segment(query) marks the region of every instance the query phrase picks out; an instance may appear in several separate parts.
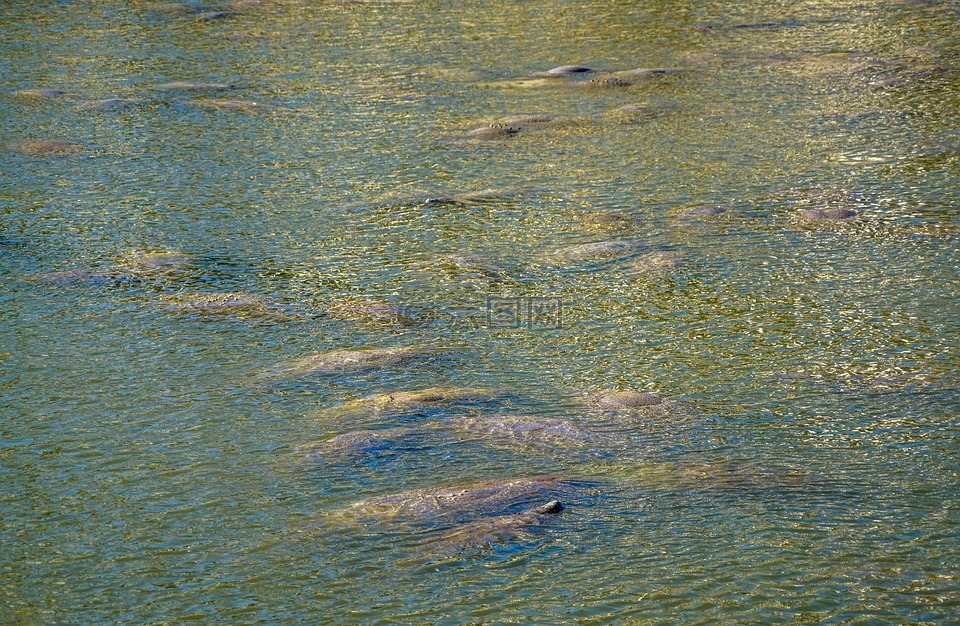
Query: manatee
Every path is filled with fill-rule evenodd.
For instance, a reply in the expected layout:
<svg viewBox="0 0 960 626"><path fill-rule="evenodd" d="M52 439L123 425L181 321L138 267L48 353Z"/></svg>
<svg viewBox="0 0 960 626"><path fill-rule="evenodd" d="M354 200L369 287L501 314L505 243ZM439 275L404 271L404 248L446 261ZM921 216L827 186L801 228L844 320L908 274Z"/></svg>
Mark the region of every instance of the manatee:
<svg viewBox="0 0 960 626"><path fill-rule="evenodd" d="M622 410L630 410L663 404L664 400L656 394L646 392L610 390L603 390L587 396L587 399L596 406L603 409Z"/></svg>
<svg viewBox="0 0 960 626"><path fill-rule="evenodd" d="M608 89L625 88L634 86L637 82L618 76L608 76L606 77L600 77L587 80L570 82L569 86L580 89Z"/></svg>
<svg viewBox="0 0 960 626"><path fill-rule="evenodd" d="M151 11L170 15L183 14L193 14L203 10L202 6L185 2L159 2L149 4L146 8Z"/></svg>
<svg viewBox="0 0 960 626"><path fill-rule="evenodd" d="M336 350L297 358L282 364L256 378L260 380L273 379L296 380L305 380L313 377L352 374L398 367L427 360L437 355L437 351L418 347L400 347L396 348L385 348L350 350Z"/></svg>
<svg viewBox="0 0 960 626"><path fill-rule="evenodd" d="M604 412L609 412L624 415L635 415L642 418L679 418L688 417L696 413L694 407L684 402L662 397L653 393L630 390L617 390L610 389L594 392L581 393L579 399L581 403Z"/></svg>
<svg viewBox="0 0 960 626"><path fill-rule="evenodd" d="M636 78L647 78L667 76L680 74L686 71L684 68L636 68L636 69L621 71L616 74Z"/></svg>
<svg viewBox="0 0 960 626"><path fill-rule="evenodd" d="M223 292L219 293L180 293L164 297L164 301L169 303L182 312L192 312L210 315L271 316L279 316L284 312L274 301L262 295L238 292Z"/></svg>
<svg viewBox="0 0 960 626"><path fill-rule="evenodd" d="M524 115L513 115L501 117L494 120L491 124L510 127L539 127L551 124L558 121L558 117L542 114L526 114Z"/></svg>
<svg viewBox="0 0 960 626"><path fill-rule="evenodd" d="M87 268L74 268L70 269L49 271L31 275L29 279L36 282L64 285L72 284L93 283L103 283L115 281L118 277L113 273L106 271Z"/></svg>
<svg viewBox="0 0 960 626"><path fill-rule="evenodd" d="M69 99L75 97L76 94L63 90L54 88L43 88L39 89L32 89L20 90L15 93L16 97L29 100L46 100Z"/></svg>
<svg viewBox="0 0 960 626"><path fill-rule="evenodd" d="M839 391L854 391L859 394L868 393L881 393L924 390L939 390L956 387L956 381L948 377L944 378L933 372L916 370L907 371L900 368L877 364L873 367L850 369L842 366L829 369L820 367L810 370L801 370L782 374L778 378L785 381L815 386L826 386Z"/></svg>
<svg viewBox="0 0 960 626"><path fill-rule="evenodd" d="M757 21L755 22L748 22L735 24L729 27L738 30L775 30L787 26L794 26L799 24L787 21Z"/></svg>
<svg viewBox="0 0 960 626"><path fill-rule="evenodd" d="M412 326L425 322L424 316L413 309L404 305L394 304L390 302L349 298L342 298L328 308L328 312L333 316L340 319L378 324L389 324L403 326Z"/></svg>
<svg viewBox="0 0 960 626"><path fill-rule="evenodd" d="M505 268L493 260L482 255L471 253L462 253L458 254L452 254L443 256L438 259L438 264L468 272L474 272L483 274L489 276L493 276L501 274L505 271Z"/></svg>
<svg viewBox="0 0 960 626"><path fill-rule="evenodd" d="M672 472L673 481L679 488L739 497L749 496L764 497L783 495L795 495L799 492L811 493L833 488L828 481L814 475L764 467L753 464L743 464L726 461L712 462L686 463L675 467Z"/></svg>
<svg viewBox="0 0 960 626"><path fill-rule="evenodd" d="M625 121L648 119L658 117L676 111L679 106L671 104L641 103L633 103L621 106L613 111L612 114L618 116Z"/></svg>
<svg viewBox="0 0 960 626"><path fill-rule="evenodd" d="M359 410L384 411L391 410L408 412L457 407L493 402L503 395L488 389L461 387L432 387L413 391L399 391L372 395L345 403L341 409L350 411Z"/></svg>
<svg viewBox="0 0 960 626"><path fill-rule="evenodd" d="M796 214L797 217L805 221L812 222L834 222L848 220L857 216L858 214L855 210L838 207L830 208L808 208L799 210Z"/></svg>
<svg viewBox="0 0 960 626"><path fill-rule="evenodd" d="M687 217L706 218L729 215L732 211L732 206L725 204L697 203L693 203L678 207L673 211Z"/></svg>
<svg viewBox="0 0 960 626"><path fill-rule="evenodd" d="M803 77L819 80L829 80L833 81L841 79L850 80L872 75L878 71L886 68L889 64L884 60L872 57L860 52L852 51L835 51L804 57L796 63L790 63L785 66L787 70L792 70Z"/></svg>
<svg viewBox="0 0 960 626"><path fill-rule="evenodd" d="M153 252L126 259L122 265L135 275L146 277L167 277L187 272L192 266L194 258L186 253L168 251L166 252Z"/></svg>
<svg viewBox="0 0 960 626"><path fill-rule="evenodd" d="M231 17L235 14L229 11L215 10L204 11L197 14L196 19L200 21L215 21Z"/></svg>
<svg viewBox="0 0 960 626"><path fill-rule="evenodd" d="M217 14L226 12L211 8L204 3L189 1L182 2L165 2L149 4L146 8L151 11L166 14L172 16L192 16L199 19L219 19Z"/></svg>
<svg viewBox="0 0 960 626"><path fill-rule="evenodd" d="M858 201L862 197L855 192L844 189L807 187L802 188L790 189L778 192L773 197L777 199L784 199L799 204L810 204L818 206L829 205L833 205Z"/></svg>
<svg viewBox="0 0 960 626"><path fill-rule="evenodd" d="M267 113L276 110L268 105L251 101L208 98L195 98L187 101L187 104L203 109L221 112L248 113Z"/></svg>
<svg viewBox="0 0 960 626"><path fill-rule="evenodd" d="M44 155L65 156L79 153L86 150L84 144L77 142L62 140L38 140L13 144L13 149L24 154L33 155Z"/></svg>
<svg viewBox="0 0 960 626"><path fill-rule="evenodd" d="M364 430L345 433L314 443L297 448L299 453L315 459L373 455L387 450L397 445L407 438L417 435L420 431L416 429L401 427L376 430Z"/></svg>
<svg viewBox="0 0 960 626"><path fill-rule="evenodd" d="M339 511L340 516L363 522L387 523L465 521L480 515L507 510L512 507L531 503L573 492L581 487L574 481L555 476L483 481L475 483L423 488L361 500Z"/></svg>
<svg viewBox="0 0 960 626"><path fill-rule="evenodd" d="M584 224L589 227L606 228L627 228L633 225L635 220L631 215L622 211L614 210L609 211L602 211L593 213L587 216L584 220Z"/></svg>
<svg viewBox="0 0 960 626"><path fill-rule="evenodd" d="M866 201L862 195L851 191L841 189L805 188L785 191L775 196L790 201L799 207L793 216L798 220L810 223L838 222L852 219L858 215L857 211L845 207L851 204Z"/></svg>
<svg viewBox="0 0 960 626"><path fill-rule="evenodd" d="M498 515L460 524L433 537L424 542L423 546L431 554L439 556L455 556L470 550L481 549L488 546L518 541L533 535L534 529L552 522L566 507L558 500L552 500L547 503L531 507L518 513Z"/></svg>
<svg viewBox="0 0 960 626"><path fill-rule="evenodd" d="M499 124L493 124L481 127L468 131L465 135L466 138L480 140L497 140L511 137L521 132L522 128L519 126Z"/></svg>
<svg viewBox="0 0 960 626"><path fill-rule="evenodd" d="M605 241L573 245L563 248L557 251L554 256L560 260L578 263L594 263L624 258L634 254L641 248L640 244L629 240L609 240Z"/></svg>
<svg viewBox="0 0 960 626"><path fill-rule="evenodd" d="M115 111L131 109L146 106L148 101L137 98L110 98L92 101L83 104L83 108L88 109L93 109L105 111Z"/></svg>
<svg viewBox="0 0 960 626"><path fill-rule="evenodd" d="M493 118L482 126L470 131L464 136L468 139L479 139L494 140L511 138L520 134L532 134L546 132L552 129L569 128L581 123L580 119L572 117L560 117L543 114L520 114Z"/></svg>
<svg viewBox="0 0 960 626"><path fill-rule="evenodd" d="M687 256L680 252L674 251L655 251L641 254L630 261L630 268L640 274L650 276L665 274L689 264L689 260Z"/></svg>
<svg viewBox="0 0 960 626"><path fill-rule="evenodd" d="M608 441L607 437L591 431L567 420L524 415L497 414L493 415L478 414L457 416L446 421L445 424L473 438L492 443L503 443L512 446L573 446Z"/></svg>
<svg viewBox="0 0 960 626"><path fill-rule="evenodd" d="M495 80L485 83L479 85L496 88L534 89L541 88L555 88L559 85L566 85L569 80L563 80L564 76L552 75L545 73L539 73L533 76Z"/></svg>
<svg viewBox="0 0 960 626"><path fill-rule="evenodd" d="M428 196L421 201L428 204L480 204L486 202L500 200L518 195L517 189L503 188L489 188L475 191L462 192L450 195Z"/></svg>
<svg viewBox="0 0 960 626"><path fill-rule="evenodd" d="M185 81L174 81L157 85L156 89L163 91L211 91L235 89L235 85L220 83L208 83Z"/></svg>

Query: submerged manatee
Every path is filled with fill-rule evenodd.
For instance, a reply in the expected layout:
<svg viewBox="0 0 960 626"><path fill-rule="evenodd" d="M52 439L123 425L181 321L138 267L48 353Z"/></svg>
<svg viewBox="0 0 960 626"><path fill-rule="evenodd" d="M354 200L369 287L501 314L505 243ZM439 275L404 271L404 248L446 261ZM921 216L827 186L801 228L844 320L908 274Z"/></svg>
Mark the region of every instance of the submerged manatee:
<svg viewBox="0 0 960 626"><path fill-rule="evenodd" d="M339 511L338 516L360 522L390 523L409 522L466 521L477 516L505 510L512 507L548 499L575 491L581 487L574 481L554 476L485 481L470 484L423 488L361 500Z"/></svg>
<svg viewBox="0 0 960 626"><path fill-rule="evenodd" d="M634 103L621 106L610 113L625 121L636 121L649 119L659 117L677 111L679 106L671 104L639 103Z"/></svg>
<svg viewBox="0 0 960 626"><path fill-rule="evenodd" d="M91 101L84 103L82 108L104 111L119 111L132 109L146 106L150 103L146 100L137 98L129 98L117 97Z"/></svg>
<svg viewBox="0 0 960 626"><path fill-rule="evenodd" d="M345 403L341 409L349 411L423 411L466 406L492 402L502 397L502 394L487 389L460 387L432 387L420 390L392 392L372 395Z"/></svg>
<svg viewBox="0 0 960 626"><path fill-rule="evenodd" d="M456 205L481 204L509 198L518 195L517 189L491 188L474 191L463 192L447 195L442 195L428 196L418 201L428 204L452 204Z"/></svg>
<svg viewBox="0 0 960 626"><path fill-rule="evenodd" d="M579 403L606 412L627 415L634 415L644 418L681 418L688 417L696 413L696 409L688 403L663 397L649 392L640 392L633 390L619 390L610 389L593 392L583 392L577 395Z"/></svg>
<svg viewBox="0 0 960 626"><path fill-rule="evenodd" d="M209 83L186 81L174 81L172 82L164 83L156 86L155 89L163 91L214 91L236 89L235 85L223 83Z"/></svg>
<svg viewBox="0 0 960 626"><path fill-rule="evenodd" d="M836 483L816 475L761 466L751 463L739 463L728 461L717 461L713 462L697 462L681 464L673 468L671 481L677 488L715 494L719 496L740 498L749 497L767 498L774 497L788 497L793 498L799 495L811 495L833 491L839 487Z"/></svg>
<svg viewBox="0 0 960 626"><path fill-rule="evenodd" d="M481 415L456 416L444 423L472 439L478 439L484 442L511 446L556 447L583 445L608 441L607 437L584 428L568 420L522 415Z"/></svg>
<svg viewBox="0 0 960 626"><path fill-rule="evenodd" d="M685 73L687 70L684 68L679 68L660 67L656 68L639 68L617 72L617 75L641 79L646 78L653 78L669 76Z"/></svg>
<svg viewBox="0 0 960 626"><path fill-rule="evenodd" d="M569 83L570 87L578 89L619 89L631 87L637 84L637 82L620 76L605 76L582 81L574 81Z"/></svg>
<svg viewBox="0 0 960 626"><path fill-rule="evenodd" d="M849 220L857 216L857 211L850 209L839 207L834 207L830 208L813 208L801 209L796 213L796 217L807 222L835 222Z"/></svg>
<svg viewBox="0 0 960 626"><path fill-rule="evenodd" d="M130 257L123 261L121 266L134 275L147 278L170 277L186 273L191 269L195 260L193 256L182 252L166 251L164 252L152 252Z"/></svg>
<svg viewBox="0 0 960 626"><path fill-rule="evenodd" d="M661 397L655 394L647 392L609 390L605 390L584 396L587 400L602 409L625 410L629 410L662 404L665 401Z"/></svg>
<svg viewBox="0 0 960 626"><path fill-rule="evenodd" d="M181 312L193 312L208 315L236 315L246 317L280 316L285 312L277 303L262 295L238 292L227 292L223 293L181 293L161 298Z"/></svg>
<svg viewBox="0 0 960 626"><path fill-rule="evenodd" d="M438 350L416 347L391 348L348 350L336 350L294 359L256 377L256 380L284 380L293 381L310 379L314 377L352 374L397 367L427 360L438 355Z"/></svg>
<svg viewBox="0 0 960 626"><path fill-rule="evenodd" d="M786 200L797 207L791 218L805 224L825 224L851 221L858 216L858 211L848 207L869 202L869 198L860 193L842 189L818 188L802 188L788 190L772 196L776 199Z"/></svg>
<svg viewBox="0 0 960 626"><path fill-rule="evenodd" d="M523 129L519 126L515 125L495 124L476 128L466 132L464 136L466 139L479 140L500 140L508 138L520 133Z"/></svg>
<svg viewBox="0 0 960 626"><path fill-rule="evenodd" d="M204 11L197 14L196 19L200 21L214 21L231 17L236 14L230 11L212 10L210 11Z"/></svg>
<svg viewBox="0 0 960 626"><path fill-rule="evenodd" d="M421 431L410 428L399 427L379 430L366 430L344 433L319 442L302 446L296 451L315 460L327 459L332 460L351 457L374 455L388 450L400 444L405 440L419 435Z"/></svg>
<svg viewBox="0 0 960 626"><path fill-rule="evenodd" d="M577 263L596 263L624 258L634 254L642 248L639 243L629 240L611 240L605 241L572 245L559 250L553 255L558 260Z"/></svg>
<svg viewBox="0 0 960 626"><path fill-rule="evenodd" d="M439 258L436 262L441 266L467 272L472 272L482 274L490 277L502 275L507 269L495 261L482 255L471 253L449 254Z"/></svg>
<svg viewBox="0 0 960 626"><path fill-rule="evenodd" d="M864 200L863 195L846 189L808 187L784 190L774 194L772 198L786 200L797 204L816 207L835 206Z"/></svg>
<svg viewBox="0 0 960 626"><path fill-rule="evenodd" d="M498 117L490 120L488 124L471 132L477 135L494 135L498 132L506 132L512 135L518 133L536 133L545 132L551 129L567 129L583 124L584 119L573 117L562 117L546 114L518 114Z"/></svg>
<svg viewBox="0 0 960 626"><path fill-rule="evenodd" d="M733 206L726 204L696 203L692 203L675 208L672 212L685 217L700 218L711 218L721 216L727 216L731 214L733 210Z"/></svg>
<svg viewBox="0 0 960 626"><path fill-rule="evenodd" d="M65 156L76 154L86 150L84 144L78 142L63 140L36 140L38 141L19 142L12 145L13 149L18 152L29 155L42 155Z"/></svg>
<svg viewBox="0 0 960 626"><path fill-rule="evenodd" d="M62 89L50 88L42 88L40 89L33 89L19 90L14 94L17 98L29 100L47 100L70 99L77 95Z"/></svg>
<svg viewBox="0 0 960 626"><path fill-rule="evenodd" d="M119 277L114 273L104 270L99 270L87 268L72 268L74 269L56 270L34 274L28 277L30 281L60 285L70 285L94 283L107 283L116 281Z"/></svg>
<svg viewBox="0 0 960 626"><path fill-rule="evenodd" d="M631 215L625 212L617 210L603 211L590 214L584 219L584 223L587 227L607 229L625 229L634 225L635 221Z"/></svg>
<svg viewBox="0 0 960 626"><path fill-rule="evenodd" d="M782 374L778 378L783 382L800 386L803 391L807 391L811 387L826 387L833 391L849 392L854 391L858 394L882 393L912 391L929 391L957 388L957 380L930 371L916 370L907 370L887 364L877 364L872 367L862 368L850 368L841 364L832 367L818 366L812 369L795 371Z"/></svg>
<svg viewBox="0 0 960 626"><path fill-rule="evenodd" d="M531 536L536 528L551 523L566 507L558 500L552 500L544 504L531 507L518 513L499 515L461 524L425 541L423 546L429 554L440 556L455 556L471 550L481 550L487 546L518 541Z"/></svg>
<svg viewBox="0 0 960 626"><path fill-rule="evenodd" d="M539 127L551 124L557 122L558 118L554 116L543 114L521 114L501 117L493 120L493 124L510 126L514 126L522 128L527 127Z"/></svg>
<svg viewBox="0 0 960 626"><path fill-rule="evenodd" d="M387 324L403 326L413 326L426 322L426 317L408 306L381 301L344 298L339 300L328 308L328 312L334 317L339 319L377 324Z"/></svg>
<svg viewBox="0 0 960 626"><path fill-rule="evenodd" d="M268 113L277 110L272 106L252 101L209 98L195 98L187 101L187 104L202 109L221 112L246 113L246 114L259 113Z"/></svg>
<svg viewBox="0 0 960 626"><path fill-rule="evenodd" d="M656 251L642 254L638 256L630 262L630 268L640 275L650 277L662 275L681 268L689 264L690 262L689 258L681 252L673 251Z"/></svg>

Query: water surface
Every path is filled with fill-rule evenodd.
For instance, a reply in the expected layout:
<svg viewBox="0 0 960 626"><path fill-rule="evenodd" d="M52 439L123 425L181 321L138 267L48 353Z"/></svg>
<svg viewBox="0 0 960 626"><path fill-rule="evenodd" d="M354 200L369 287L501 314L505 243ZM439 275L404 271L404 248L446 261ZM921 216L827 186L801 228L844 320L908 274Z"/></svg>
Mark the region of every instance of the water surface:
<svg viewBox="0 0 960 626"><path fill-rule="evenodd" d="M266 1L232 6L135 2L7 2L0 10L0 398L0 546L0 621L7 623L578 623L949 623L960 608L958 548L957 255L960 155L960 7L954 2L635 3ZM520 537L459 554L433 555L423 542L451 524L338 526L336 512L363 498L423 487L546 474L584 482L555 521ZM492 388L504 394L497 405L467 408L570 420L616 438L609 446L488 444L445 428L436 413L338 413L338 404L370 394L435 386ZM291 380L257 378L291 359L328 350L403 346L437 349L443 355L409 367ZM682 418L633 419L576 405L571 393L612 388L650 391L697 408ZM306 459L299 448L355 429L422 428L402 445L329 460ZM489 296L558 299L563 322L503 327L486 319ZM677 70L618 86L581 87L536 74L567 63L613 72L647 67ZM176 304L200 292L262 295L267 310L213 311ZM575 262L556 253L567 246L615 239L638 245L622 258ZM416 310L417 324L336 312L343 301L383 301ZM558 118L499 139L470 137L469 131L521 113ZM854 209L857 218L839 223L804 222L797 212L823 206ZM654 272L637 262L649 253L678 253L686 262ZM725 206L719 215L690 214L690 207ZM480 254L473 268L448 259ZM623 219L592 224L601 211Z"/></svg>

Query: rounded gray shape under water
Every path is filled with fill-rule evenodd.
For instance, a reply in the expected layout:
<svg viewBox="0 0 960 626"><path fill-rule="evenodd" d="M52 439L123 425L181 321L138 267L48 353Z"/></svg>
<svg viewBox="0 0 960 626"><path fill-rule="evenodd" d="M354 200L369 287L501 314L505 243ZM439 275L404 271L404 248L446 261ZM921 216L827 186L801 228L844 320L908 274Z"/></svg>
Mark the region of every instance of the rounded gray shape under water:
<svg viewBox="0 0 960 626"><path fill-rule="evenodd" d="M832 222L848 220L857 216L858 214L854 209L839 208L810 208L800 210L798 214L802 219L812 222Z"/></svg>
<svg viewBox="0 0 960 626"><path fill-rule="evenodd" d="M544 504L532 507L521 512L482 518L475 521L460 524L427 541L425 545L433 554L453 556L470 549L500 543L515 541L529 535L535 528L550 523L566 508L560 500L552 500Z"/></svg>
<svg viewBox="0 0 960 626"><path fill-rule="evenodd" d="M560 249L555 255L565 261L586 263L612 260L626 257L640 249L640 245L635 242L626 240L611 240L605 241L581 244L577 244Z"/></svg>
<svg viewBox="0 0 960 626"><path fill-rule="evenodd" d="M522 129L518 126L497 124L478 128L469 131L465 134L468 138L479 139L498 139L510 137L521 132Z"/></svg>
<svg viewBox="0 0 960 626"><path fill-rule="evenodd" d="M340 512L349 517L381 522L424 521L486 514L504 510L519 504L573 489L576 485L572 481L554 476L486 481L469 484L422 488L360 500Z"/></svg>
<svg viewBox="0 0 960 626"><path fill-rule="evenodd" d="M595 396L595 402L600 408L619 409L631 409L647 407L661 404L665 401L655 394L647 392L627 391L613 391L611 392L601 392Z"/></svg>
<svg viewBox="0 0 960 626"><path fill-rule="evenodd" d="M336 350L297 358L256 377L255 380L303 380L315 377L354 374L393 367L397 367L419 361L423 361L436 354L433 350L415 347L401 347L399 348L386 348L351 350Z"/></svg>

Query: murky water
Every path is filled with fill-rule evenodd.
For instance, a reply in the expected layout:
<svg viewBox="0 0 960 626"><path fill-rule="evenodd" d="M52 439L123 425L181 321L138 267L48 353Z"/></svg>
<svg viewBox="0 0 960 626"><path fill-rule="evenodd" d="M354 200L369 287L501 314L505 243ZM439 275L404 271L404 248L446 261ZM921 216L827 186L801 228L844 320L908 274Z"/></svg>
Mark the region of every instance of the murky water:
<svg viewBox="0 0 960 626"><path fill-rule="evenodd" d="M0 8L0 462L0 620L4 623L736 623L949 623L960 611L957 208L960 204L960 5L954 2L464 3L261 1L216 5L133 2L4 2ZM614 389L655 392L665 403L630 409L597 392ZM476 489L506 479L521 487L463 504L448 486ZM546 69L580 63L597 72L543 76ZM405 398L395 393L435 387L473 389ZM371 406L358 398L390 392Z"/></svg>

